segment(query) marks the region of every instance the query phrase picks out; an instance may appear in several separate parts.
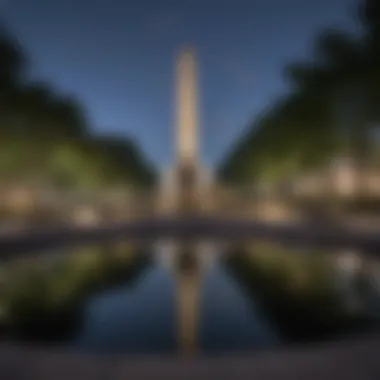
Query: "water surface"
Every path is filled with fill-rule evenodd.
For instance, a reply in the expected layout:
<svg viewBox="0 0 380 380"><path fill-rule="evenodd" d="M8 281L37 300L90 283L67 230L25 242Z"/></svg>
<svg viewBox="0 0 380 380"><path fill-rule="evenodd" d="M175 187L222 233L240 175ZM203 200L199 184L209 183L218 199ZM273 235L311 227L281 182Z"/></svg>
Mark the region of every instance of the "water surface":
<svg viewBox="0 0 380 380"><path fill-rule="evenodd" d="M64 345L70 349L98 353L119 353L142 354L154 353L167 354L195 352L207 354L244 351L279 347L290 341L285 338L281 324L273 316L273 310L268 309L268 303L262 302L262 288L248 287L244 276L230 268L229 262L240 255L249 258L249 250L226 249L215 243L205 242L193 246L179 245L174 242L160 242L149 248L145 254L150 257L149 261L133 280L120 281L117 285L103 287L86 299L82 306L83 310L83 320L79 329ZM379 319L380 305L379 290L375 285L378 281L380 270L372 270L370 277L373 284L371 291L367 291L365 299L352 287L354 275L358 269L351 255L334 253L331 257L339 257L331 261L331 266L336 265L335 285L347 302L356 303L371 310L371 317L375 320ZM273 245L277 251L282 252L279 246ZM257 246L261 252L265 249ZM301 266L299 273L304 271Z"/></svg>

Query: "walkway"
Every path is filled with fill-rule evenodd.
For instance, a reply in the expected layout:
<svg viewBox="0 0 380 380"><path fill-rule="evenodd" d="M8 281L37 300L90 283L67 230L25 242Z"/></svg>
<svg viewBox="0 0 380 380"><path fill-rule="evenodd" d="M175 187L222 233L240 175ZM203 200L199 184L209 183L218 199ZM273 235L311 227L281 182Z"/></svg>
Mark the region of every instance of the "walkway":
<svg viewBox="0 0 380 380"><path fill-rule="evenodd" d="M117 380L121 379L168 380L194 379L243 380L247 379L264 380L296 379L321 380L371 380L380 378L380 363L379 359L380 345L380 336L364 338L355 341L305 349L296 349L274 352L260 352L248 355L184 359L169 357L100 357L49 351L42 351L18 347L0 346L0 378L5 380L9 379L16 380L65 380L69 379L74 380Z"/></svg>

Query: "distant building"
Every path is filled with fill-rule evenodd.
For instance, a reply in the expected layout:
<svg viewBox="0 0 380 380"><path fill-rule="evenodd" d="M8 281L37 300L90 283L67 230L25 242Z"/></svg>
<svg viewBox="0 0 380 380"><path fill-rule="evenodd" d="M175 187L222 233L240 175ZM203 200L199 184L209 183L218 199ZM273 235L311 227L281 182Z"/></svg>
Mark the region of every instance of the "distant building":
<svg viewBox="0 0 380 380"><path fill-rule="evenodd" d="M363 184L368 195L380 195L380 170L376 168L369 168L361 172L358 177L354 162L351 158L341 157L333 161L328 167L313 171L302 176L296 179L292 182L292 188L294 193L300 195L315 195L328 194L332 192L338 195L345 196L349 196L354 194L356 190L358 180L366 182Z"/></svg>

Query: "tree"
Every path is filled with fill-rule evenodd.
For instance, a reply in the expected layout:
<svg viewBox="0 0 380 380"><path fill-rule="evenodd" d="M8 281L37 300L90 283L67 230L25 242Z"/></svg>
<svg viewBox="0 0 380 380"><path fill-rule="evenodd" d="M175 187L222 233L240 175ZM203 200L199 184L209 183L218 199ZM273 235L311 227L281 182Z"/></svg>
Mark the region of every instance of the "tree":
<svg viewBox="0 0 380 380"><path fill-rule="evenodd" d="M0 135L6 130L12 129L10 121L11 117L14 97L17 92L20 85L25 76L26 65L27 61L16 40L11 37L4 29L0 27Z"/></svg>
<svg viewBox="0 0 380 380"><path fill-rule="evenodd" d="M17 41L13 38L0 26L0 94L4 96L4 92L12 89L20 83L24 79L27 60L22 51L20 46Z"/></svg>
<svg viewBox="0 0 380 380"><path fill-rule="evenodd" d="M128 184L151 185L155 182L155 172L135 143L130 140L107 137L94 137L84 108L77 98L59 93L50 83L32 80L26 76L26 58L22 49L6 32L0 31L0 179L21 181L26 180L37 180L43 183L52 183L60 187L73 188L90 188Z"/></svg>
<svg viewBox="0 0 380 380"><path fill-rule="evenodd" d="M13 104L13 108L16 115L19 127L17 130L28 138L33 138L47 142L51 139L71 138L75 138L83 136L89 127L83 110L77 101L71 98L57 94L52 87L45 83L37 82L32 82L26 86L22 87L15 96Z"/></svg>
<svg viewBox="0 0 380 380"><path fill-rule="evenodd" d="M309 62L295 62L287 66L284 71L290 85L290 91L278 104L271 107L266 117L253 124L249 146L245 144L238 146L235 150L234 157L240 155L240 162L244 161L243 156L255 161L256 172L258 165L263 173L270 171L276 177L295 172L300 168L309 168L320 165L329 160L335 155L341 154L346 146L350 155L355 158L359 173L367 160L370 145L369 132L372 125L380 122L380 113L378 105L380 100L380 3L373 0L366 0L359 10L365 30L364 35L358 39L340 30L326 30L315 39L315 58Z"/></svg>
<svg viewBox="0 0 380 380"><path fill-rule="evenodd" d="M92 140L93 147L97 153L102 159L104 163L108 168L108 176L112 177L114 181L123 183L128 182L150 186L155 183L155 174L153 169L146 161L142 153L136 144L132 140L118 137L108 137L104 136Z"/></svg>

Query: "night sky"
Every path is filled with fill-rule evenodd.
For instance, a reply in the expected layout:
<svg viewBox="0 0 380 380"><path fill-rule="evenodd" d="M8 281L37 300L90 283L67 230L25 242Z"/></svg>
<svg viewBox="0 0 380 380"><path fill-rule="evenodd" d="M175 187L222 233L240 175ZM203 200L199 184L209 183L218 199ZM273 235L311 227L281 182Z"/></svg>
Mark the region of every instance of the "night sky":
<svg viewBox="0 0 380 380"><path fill-rule="evenodd" d="M342 27L349 31L357 30L358 24L353 16L355 0L162 0L0 0L0 11L13 33L27 49L32 59L32 76L52 82L60 90L76 95L84 103L96 131L130 135L136 138L150 158L163 165L170 164L174 157L173 139L174 117L174 60L181 46L191 44L197 48L200 71L200 120L203 160L212 165L219 159L249 121L285 89L281 70L286 63L295 59L310 56L311 42L315 33L325 26Z"/></svg>

